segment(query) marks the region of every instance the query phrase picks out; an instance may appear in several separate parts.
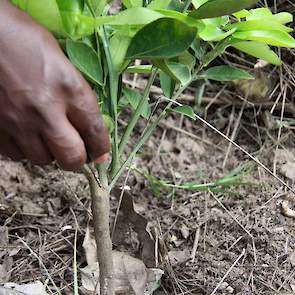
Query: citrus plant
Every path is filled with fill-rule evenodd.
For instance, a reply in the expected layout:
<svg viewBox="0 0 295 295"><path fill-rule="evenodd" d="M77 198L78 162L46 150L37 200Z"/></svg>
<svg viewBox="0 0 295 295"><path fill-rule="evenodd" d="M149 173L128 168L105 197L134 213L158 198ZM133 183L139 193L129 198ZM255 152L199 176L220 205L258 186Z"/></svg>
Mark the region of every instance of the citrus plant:
<svg viewBox="0 0 295 295"><path fill-rule="evenodd" d="M191 107L176 104L177 99L193 81L202 80L228 81L242 79L252 79L251 75L243 70L226 65L211 66L212 61L224 53L228 47L233 47L240 51L274 65L280 65L282 61L271 47L280 47L295 48L295 41L289 33L293 30L286 25L294 19L288 11L274 14L267 8L250 9L259 0L122 0L121 10L110 15L110 3L106 0L12 0L13 3L29 13L34 19L47 28L56 36L71 62L80 70L92 86L97 95L98 102L111 135L112 143L112 163L98 166L98 177L93 166L85 166L84 171L90 182L92 197L92 206L100 269L100 282L101 294L114 294L112 282L113 273L112 260L112 249L109 231L109 193L136 154L149 138L161 120L172 112L178 112L195 120L195 115ZM156 79L159 79L167 104L159 115L154 115L151 109L149 97L151 87ZM123 73L141 73L149 76L143 94L128 88L122 81ZM137 123L142 117L146 120L146 128L130 153L123 153ZM118 118L122 110L129 106L133 111L123 134L118 133ZM133 64L136 59L144 60L143 65L137 66Z"/></svg>

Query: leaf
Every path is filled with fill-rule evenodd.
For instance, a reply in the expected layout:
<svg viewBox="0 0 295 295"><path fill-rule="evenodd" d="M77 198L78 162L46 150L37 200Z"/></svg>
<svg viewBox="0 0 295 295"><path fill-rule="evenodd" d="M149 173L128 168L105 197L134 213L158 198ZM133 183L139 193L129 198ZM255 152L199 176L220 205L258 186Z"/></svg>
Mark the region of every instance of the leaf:
<svg viewBox="0 0 295 295"><path fill-rule="evenodd" d="M65 32L63 27L62 20L60 15L58 6L55 0L39 1L41 0L12 0L12 4L13 3L23 10L27 12L39 23L45 27L49 30L61 36L65 36Z"/></svg>
<svg viewBox="0 0 295 295"><path fill-rule="evenodd" d="M143 3L143 0L123 0L122 2L126 8L138 7L142 7Z"/></svg>
<svg viewBox="0 0 295 295"><path fill-rule="evenodd" d="M67 53L72 63L89 79L93 82L103 86L103 76L101 64L100 60L98 56L94 50L89 46L82 42L78 41L67 40L66 45Z"/></svg>
<svg viewBox="0 0 295 295"><path fill-rule="evenodd" d="M175 84L175 80L170 77L170 76L163 72L161 72L160 75L160 82L161 88L165 97L170 98L172 98L176 83Z"/></svg>
<svg viewBox="0 0 295 295"><path fill-rule="evenodd" d="M39 281L34 281L36 282L32 283L20 285L13 283L7 283L3 285L5 286L0 286L0 294L3 295L49 295L46 291L45 286Z"/></svg>
<svg viewBox="0 0 295 295"><path fill-rule="evenodd" d="M128 25L128 26L135 25L145 25L150 23L158 19L163 17L164 16L160 13L150 9L142 7L135 7L133 8L127 9L121 12L117 15L115 17L111 22L110 20L109 24L113 26L117 26Z"/></svg>
<svg viewBox="0 0 295 295"><path fill-rule="evenodd" d="M294 38L289 35L288 33L280 31L274 31L276 30L270 31L264 31L266 30L261 31L255 30L256 31L236 32L233 35L233 37L242 40L246 40L255 41L267 44L274 46L291 48L295 48L295 42Z"/></svg>
<svg viewBox="0 0 295 295"><path fill-rule="evenodd" d="M166 61L166 64L169 69L172 74L173 72L173 76L176 77L179 82L183 85L190 81L191 79L191 74L190 70L188 66L180 63L170 61Z"/></svg>
<svg viewBox="0 0 295 295"><path fill-rule="evenodd" d="M141 99L141 94L138 92L134 90L127 88L126 87L123 91L125 97L133 109L136 110ZM145 105L143 109L143 111L141 115L147 120L151 113L151 109L147 99Z"/></svg>
<svg viewBox="0 0 295 295"><path fill-rule="evenodd" d="M220 41L224 39L233 34L236 30L235 28L232 29L226 32L222 30L214 25L206 25L204 29L198 33L199 36L202 40L207 41Z"/></svg>
<svg viewBox="0 0 295 295"><path fill-rule="evenodd" d="M227 15L231 15L233 13L249 7L257 3L259 1L257 0L227 0L226 2L223 0L209 0L198 8L198 9L193 11L189 13L189 16L194 17L200 19L209 18Z"/></svg>
<svg viewBox="0 0 295 295"><path fill-rule="evenodd" d="M124 30L118 30L111 38L109 42L110 51L111 53L113 66L115 70L119 73L123 71L125 67L125 58L128 47L131 41L131 37L127 35L126 35Z"/></svg>
<svg viewBox="0 0 295 295"><path fill-rule="evenodd" d="M241 42L233 43L233 45L232 46L239 50L257 58L260 59L264 60L272 64L276 65L280 65L283 63L282 62L275 52L271 50L269 46L266 44L260 43L253 41L243 41Z"/></svg>
<svg viewBox="0 0 295 295"><path fill-rule="evenodd" d="M150 65L137 65L139 66L134 65L136 66L129 66L126 70L125 72L130 73L134 73L147 74L151 74L152 72L152 66Z"/></svg>
<svg viewBox="0 0 295 295"><path fill-rule="evenodd" d="M186 50L190 45L194 39L196 34L196 29L188 26L182 22L171 18L163 18L155 21L149 24L144 27L136 34L132 40L130 45L127 51L126 57L130 59L139 58L167 58L176 56Z"/></svg>
<svg viewBox="0 0 295 295"><path fill-rule="evenodd" d="M107 128L110 134L113 132L115 124L114 121L110 115L108 114L103 113L102 115L105 125Z"/></svg>
<svg viewBox="0 0 295 295"><path fill-rule="evenodd" d="M225 81L244 80L253 79L255 78L245 71L237 68L226 65L220 65L222 66L218 66L212 67L200 74L200 78L218 81Z"/></svg>
<svg viewBox="0 0 295 295"><path fill-rule="evenodd" d="M151 9L167 9L168 6L171 1L172 0L153 0L153 1L149 3L147 7Z"/></svg>
<svg viewBox="0 0 295 295"><path fill-rule="evenodd" d="M233 13L233 17L234 16L239 19L243 18L247 18L246 17L251 15L250 11L249 11L245 9L241 10L235 13Z"/></svg>
<svg viewBox="0 0 295 295"><path fill-rule="evenodd" d="M231 24L226 26L225 28L228 29L236 29L236 31L242 31L261 30L269 30L271 27L271 30L275 30L287 32L291 32L294 30L284 25L283 25L275 20L276 19L271 17L269 18L264 18L246 21Z"/></svg>
<svg viewBox="0 0 295 295"><path fill-rule="evenodd" d="M179 106L175 108L172 109L173 112L179 113L184 115L194 120L196 119L196 116L193 110L190 106L186 105L182 106Z"/></svg>
<svg viewBox="0 0 295 295"><path fill-rule="evenodd" d="M207 0L192 0L192 3L195 9L197 9L202 5L207 2L209 1Z"/></svg>
<svg viewBox="0 0 295 295"><path fill-rule="evenodd" d="M262 18L267 17L271 17L272 15L272 13L270 9L268 8L262 7L264 8L259 8L250 10L250 15L246 16L246 19L249 20L253 20Z"/></svg>

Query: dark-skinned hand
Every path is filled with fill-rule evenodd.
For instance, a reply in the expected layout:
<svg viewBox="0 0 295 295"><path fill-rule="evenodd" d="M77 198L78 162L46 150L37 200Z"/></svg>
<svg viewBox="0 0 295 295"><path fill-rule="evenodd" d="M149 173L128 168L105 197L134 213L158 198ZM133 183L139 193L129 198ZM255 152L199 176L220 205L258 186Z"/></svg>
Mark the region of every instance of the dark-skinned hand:
<svg viewBox="0 0 295 295"><path fill-rule="evenodd" d="M89 159L95 161L104 161L110 147L108 134L100 114L96 98L90 87L82 76L66 58L53 36L45 29L37 24L25 13L16 8L7 0L0 0L0 153L15 160L27 159L38 165L47 164L55 160L66 170L77 170Z"/></svg>

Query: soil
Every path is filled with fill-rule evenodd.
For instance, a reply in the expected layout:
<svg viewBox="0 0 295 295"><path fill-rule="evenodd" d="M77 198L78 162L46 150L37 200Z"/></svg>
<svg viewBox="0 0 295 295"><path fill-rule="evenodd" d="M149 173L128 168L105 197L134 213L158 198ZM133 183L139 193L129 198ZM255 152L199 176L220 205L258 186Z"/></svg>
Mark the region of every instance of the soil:
<svg viewBox="0 0 295 295"><path fill-rule="evenodd" d="M281 201L288 198L292 201L288 192L259 166L253 165L251 171L242 177L252 185L232 187L230 192L220 193L198 192L182 190L169 190L159 187L155 190L142 174L132 171L127 183L136 205L137 211L147 219L157 230L160 243L159 256L159 265L165 272L158 294L286 294L294 291L295 276L295 218L282 216ZM23 283L39 279L44 282L48 277L47 271L64 294L72 294L74 239L76 228L78 229L78 244L77 248L79 268L85 265L85 256L81 246L89 219L89 199L87 183L82 175L63 171L54 166L42 168L25 163L14 163L7 159L1 159L0 164L0 223L8 227L11 247L19 249L13 255L13 263L7 281ZM229 143L198 123L175 116L167 119L134 161L139 170L162 180L177 183L207 183L223 177L235 168L249 162L246 155L233 147L223 169L223 164ZM269 167L273 166L275 148L270 140L266 139L260 147L244 132L240 131L236 140L242 147L251 152L256 152L256 156ZM116 243L115 247L135 256L138 248L127 236L121 244ZM186 131L206 141L196 140L185 134L169 127L179 126ZM283 144L289 151L294 145L294 137L291 133ZM112 216L118 205L118 196L114 193L112 197ZM193 263L191 256L194 246L197 242L197 246ZM279 160L277 170L281 168Z"/></svg>

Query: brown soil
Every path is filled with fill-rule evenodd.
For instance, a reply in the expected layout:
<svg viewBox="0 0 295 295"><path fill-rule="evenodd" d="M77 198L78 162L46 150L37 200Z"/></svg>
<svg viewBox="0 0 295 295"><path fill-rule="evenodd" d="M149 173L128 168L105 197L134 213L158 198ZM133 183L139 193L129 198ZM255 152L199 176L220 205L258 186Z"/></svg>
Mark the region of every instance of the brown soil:
<svg viewBox="0 0 295 295"><path fill-rule="evenodd" d="M219 285L218 291L213 294L285 294L292 291L295 285L294 269L295 261L295 219L284 217L280 210L280 201L286 197L284 188L258 166L254 166L250 174L243 177L249 181L254 182L259 186L232 187L232 193L218 194L177 190L162 190L152 193L152 188L143 176L133 171L127 182L139 210L158 230L162 256L173 250L176 256L170 263L167 259L160 260L160 265L165 271L160 294L210 294ZM58 286L63 290L63 294L72 294L73 274L73 243L76 226L78 226L78 266L83 266L85 259L81 245L89 218L89 200L86 181L82 175L60 171L57 167L40 168L31 166L25 163L14 163L3 158L0 163L0 223L8 227L11 245L16 246L21 250L13 257L14 261L8 281L22 283L38 279L45 281L48 277L47 270ZM186 120L182 121L176 117L167 120L136 159L135 163L138 168L160 179L178 183L192 182L203 183L218 179L242 164L248 162L247 156L234 148L230 153L224 169L222 167L228 145L227 141L207 130L205 136L207 143L202 143L167 127L172 124L177 125L182 122L181 127L195 135L204 136L204 128L199 124ZM271 168L273 163L274 148L268 139L260 148L244 133L240 131L237 141L250 152L258 151L257 157ZM194 262L190 258L196 236L198 245ZM125 250L134 255L134 250L126 237ZM291 134L284 146L290 148L294 139ZM113 195L112 202L113 214L117 206L117 200ZM39 260L31 252L35 252Z"/></svg>

